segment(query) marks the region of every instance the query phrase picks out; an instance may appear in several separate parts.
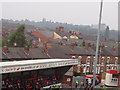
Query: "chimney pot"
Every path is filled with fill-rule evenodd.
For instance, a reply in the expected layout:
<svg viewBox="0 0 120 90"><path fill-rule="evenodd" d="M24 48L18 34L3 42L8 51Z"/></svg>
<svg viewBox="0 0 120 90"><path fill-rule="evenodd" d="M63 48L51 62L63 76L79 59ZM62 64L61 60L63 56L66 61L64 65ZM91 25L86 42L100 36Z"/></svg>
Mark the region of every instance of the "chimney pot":
<svg viewBox="0 0 120 90"><path fill-rule="evenodd" d="M71 50L74 50L75 46L75 43L71 43L69 46Z"/></svg>
<svg viewBox="0 0 120 90"><path fill-rule="evenodd" d="M87 43L89 44L85 45L87 50L91 47L91 43Z"/></svg>

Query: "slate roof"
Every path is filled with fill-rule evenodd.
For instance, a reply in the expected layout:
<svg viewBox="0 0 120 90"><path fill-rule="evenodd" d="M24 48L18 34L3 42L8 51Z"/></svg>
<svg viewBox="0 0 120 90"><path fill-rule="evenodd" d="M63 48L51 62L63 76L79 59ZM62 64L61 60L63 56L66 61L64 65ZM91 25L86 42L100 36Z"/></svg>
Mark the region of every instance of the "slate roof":
<svg viewBox="0 0 120 90"><path fill-rule="evenodd" d="M72 52L68 52L67 54L76 55L95 55L95 51L91 48L86 49L88 48L84 47L82 47L76 46Z"/></svg>
<svg viewBox="0 0 120 90"><path fill-rule="evenodd" d="M95 46L90 46L92 47L88 48L85 46L86 47L75 46L74 49L71 49L69 44L70 42L69 43L65 41L64 43L63 41L63 45L59 45L58 42L60 41L54 41L50 43L51 47L52 48L48 48L48 55L47 55L44 53L42 48L30 48L30 50L29 55L25 54L23 48L17 47L9 47L9 51L11 52L7 53L2 52L2 59L29 59L27 58L31 59L42 58L40 59L47 58L69 58L68 55L87 55L85 56L91 55L95 55L95 50L96 50ZM118 50L117 48L114 52L111 47L104 47L103 52L102 50L101 55L117 56L118 56ZM71 41L74 42L74 41L75 40Z"/></svg>
<svg viewBox="0 0 120 90"><path fill-rule="evenodd" d="M50 38L54 37L53 36L54 31L46 30L41 30L39 31L47 37Z"/></svg>
<svg viewBox="0 0 120 90"><path fill-rule="evenodd" d="M57 34L63 37L65 36L70 37L70 34L66 32L62 31L58 32L56 32Z"/></svg>
<svg viewBox="0 0 120 90"><path fill-rule="evenodd" d="M114 52L110 47L106 47L105 49L107 54L108 52L108 55L117 56L118 56L118 47ZM104 53L106 52L104 51L103 51Z"/></svg>
<svg viewBox="0 0 120 90"><path fill-rule="evenodd" d="M100 56L101 55L116 56L118 56L118 49L115 50L117 51L114 51L110 48L112 47L104 47L101 52L101 54L100 53L99 51ZM96 47L95 46L91 47L94 49L92 50L96 50Z"/></svg>
<svg viewBox="0 0 120 90"><path fill-rule="evenodd" d="M53 58L69 58L65 55L67 52L71 52L69 51L71 50L63 45L63 46L57 44L53 44L52 46L53 47L49 49L48 52L52 59Z"/></svg>
<svg viewBox="0 0 120 90"><path fill-rule="evenodd" d="M56 44L61 41L62 42L65 44L75 43L76 41L79 45L84 41L80 39L55 39L50 42L52 43L56 43Z"/></svg>
<svg viewBox="0 0 120 90"><path fill-rule="evenodd" d="M69 47L70 42L76 42L74 40L72 41L66 41L58 39L56 41L55 39L52 43L54 44L52 44L52 48L50 49L49 50L49 54L51 57L52 58L69 58L65 55L87 55L85 56L91 55L95 55L96 50L95 46L87 47L88 46L81 47L83 46L79 46L79 43L77 47L76 45L73 50ZM118 56L118 49L115 50L117 51L113 51L110 47L105 47L101 53L101 55L105 56L104 55L114 56ZM59 45L58 42L61 41L63 42L63 45ZM99 54L100 56L100 51ZM81 40L80 42L82 42Z"/></svg>
<svg viewBox="0 0 120 90"><path fill-rule="evenodd" d="M30 48L30 50L29 54L25 54L24 49L23 48L15 47L9 47L9 53L4 53L2 50L2 59L32 59L37 58L41 59L46 58L50 58L45 54L44 54L42 50L39 48Z"/></svg>
<svg viewBox="0 0 120 90"><path fill-rule="evenodd" d="M93 35L81 34L81 37L85 40L96 41L97 40L97 36L95 35ZM100 41L105 41L105 37L104 36L100 36Z"/></svg>
<svg viewBox="0 0 120 90"><path fill-rule="evenodd" d="M81 47L75 46L73 50L68 46L70 45L62 45L54 44L53 43L52 48L49 49L49 54L51 57L52 58L68 58L67 54L68 55L95 55L95 51L92 49L91 48L87 49L85 47Z"/></svg>

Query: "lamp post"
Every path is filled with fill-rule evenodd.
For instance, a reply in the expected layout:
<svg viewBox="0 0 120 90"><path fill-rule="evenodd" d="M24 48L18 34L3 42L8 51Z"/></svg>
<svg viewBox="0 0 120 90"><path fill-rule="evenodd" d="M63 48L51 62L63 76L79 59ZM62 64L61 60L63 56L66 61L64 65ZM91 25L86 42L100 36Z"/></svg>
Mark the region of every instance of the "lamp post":
<svg viewBox="0 0 120 90"><path fill-rule="evenodd" d="M99 23L98 31L97 38L96 51L94 63L94 65L93 70L94 68L93 77L93 86L92 84L93 88L95 86L96 76L96 69L98 60L98 56L99 46L100 36L101 22L102 12L103 0L101 0L100 10Z"/></svg>

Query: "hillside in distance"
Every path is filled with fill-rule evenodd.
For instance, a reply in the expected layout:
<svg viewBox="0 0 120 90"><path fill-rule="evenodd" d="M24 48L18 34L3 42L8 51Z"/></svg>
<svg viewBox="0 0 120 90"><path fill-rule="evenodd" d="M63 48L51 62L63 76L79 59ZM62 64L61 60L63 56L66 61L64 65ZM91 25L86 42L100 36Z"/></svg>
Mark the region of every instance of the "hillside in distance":
<svg viewBox="0 0 120 90"><path fill-rule="evenodd" d="M23 24L28 25L28 28L32 29L30 28L34 29L35 27L38 28L46 29L47 28L50 30L54 31L57 27L62 26L65 28L65 31L74 30L81 32L82 34L97 35L97 29L93 29L90 25L76 25L72 24L64 23L59 22L47 21L43 19L43 20L38 22L27 20L29 19L21 20L17 20L7 19L4 19L0 20L0 22L1 22L5 24L5 23L8 24L6 23L13 24ZM110 35L110 39L114 39L117 40L118 38L118 31L116 30L110 30L109 37ZM105 30L102 30L101 32L101 36L102 34L104 37Z"/></svg>

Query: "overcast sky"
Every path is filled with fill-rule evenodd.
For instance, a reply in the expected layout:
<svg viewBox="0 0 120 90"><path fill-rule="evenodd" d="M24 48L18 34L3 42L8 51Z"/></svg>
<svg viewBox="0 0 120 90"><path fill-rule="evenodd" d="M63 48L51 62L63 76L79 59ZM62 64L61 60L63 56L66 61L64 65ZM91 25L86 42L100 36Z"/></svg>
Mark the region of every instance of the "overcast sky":
<svg viewBox="0 0 120 90"><path fill-rule="evenodd" d="M98 24L99 12L100 3L98 2L18 2L4 2L6 3L2 3L2 18L9 19L17 20L26 19L38 21L40 21L44 18L47 18L45 19L59 22L65 22L69 23L76 24L80 25L81 24L85 25ZM102 23L104 23L110 26L110 29L118 29L118 3L116 2L104 2L103 9L102 19Z"/></svg>

